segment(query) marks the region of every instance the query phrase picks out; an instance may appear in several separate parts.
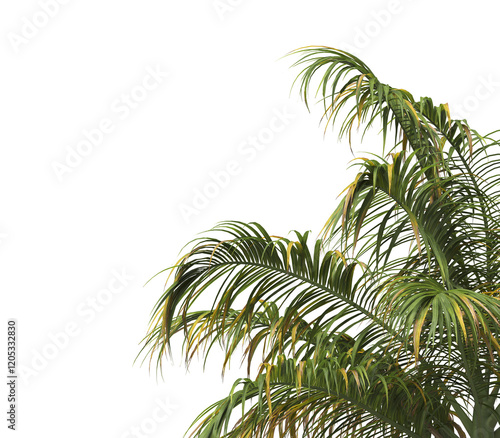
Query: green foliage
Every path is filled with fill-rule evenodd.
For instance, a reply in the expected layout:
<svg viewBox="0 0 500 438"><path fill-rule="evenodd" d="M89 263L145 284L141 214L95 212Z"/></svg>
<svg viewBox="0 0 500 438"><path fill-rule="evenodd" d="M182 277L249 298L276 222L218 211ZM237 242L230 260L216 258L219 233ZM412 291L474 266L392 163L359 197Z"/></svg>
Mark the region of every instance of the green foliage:
<svg viewBox="0 0 500 438"><path fill-rule="evenodd" d="M321 238L311 242L308 233L295 232L293 240L271 235L258 223L222 222L204 238L197 239L188 253L171 269L173 278L156 305L141 353L147 353L161 371L162 358L169 353L172 336L183 336L186 365L198 351L207 357L214 345L225 351L225 368L239 347L243 347L249 376L236 381L230 394L204 411L193 424L193 437L293 437L499 437L500 410L498 406L500 306L500 220L499 209L500 149L494 133L482 137L463 120L452 120L447 103L435 106L430 98L415 100L409 92L381 83L362 61L346 52L326 47L310 47L297 50L295 66L303 68L297 79L303 99L308 106L312 81L319 76L318 93L323 103L326 125L339 126L340 135L350 138L353 126L368 128L381 122L384 149L390 132L395 136L387 155L360 158L358 173L324 227ZM199 309L200 296L214 301L210 309ZM250 377L252 363L260 364L257 376Z"/></svg>

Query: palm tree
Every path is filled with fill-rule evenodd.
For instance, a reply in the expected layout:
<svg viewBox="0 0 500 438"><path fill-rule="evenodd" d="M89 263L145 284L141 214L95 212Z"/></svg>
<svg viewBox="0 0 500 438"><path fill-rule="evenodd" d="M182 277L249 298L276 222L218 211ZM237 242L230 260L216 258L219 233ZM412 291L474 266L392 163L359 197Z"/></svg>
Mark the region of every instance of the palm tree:
<svg viewBox="0 0 500 438"><path fill-rule="evenodd" d="M460 437L500 438L499 378L500 280L500 216L499 211L500 149L494 133L482 137L463 120L452 120L447 104L435 105L428 96L417 100L407 91L383 84L360 59L343 51L325 47L307 47L292 52L298 59L294 65L302 68L296 81L307 106L313 79L319 77L318 92L324 105L325 125L339 126L340 136L351 136L352 127L364 127L363 133L377 121L381 122L383 147L389 152L358 159L359 170L317 239L311 242L310 234L295 232L293 239L274 236L257 223L221 222L206 237L194 240L192 247L170 270L174 275L154 309L142 350L161 368L163 356L170 354L170 339L177 334L183 336L186 365L197 351L207 356L216 343L225 353L224 368L240 346L248 365L248 376L237 380L228 396L207 408L192 425L193 437ZM210 309L199 309L199 297L214 299ZM251 364L258 364L258 372L251 378Z"/></svg>

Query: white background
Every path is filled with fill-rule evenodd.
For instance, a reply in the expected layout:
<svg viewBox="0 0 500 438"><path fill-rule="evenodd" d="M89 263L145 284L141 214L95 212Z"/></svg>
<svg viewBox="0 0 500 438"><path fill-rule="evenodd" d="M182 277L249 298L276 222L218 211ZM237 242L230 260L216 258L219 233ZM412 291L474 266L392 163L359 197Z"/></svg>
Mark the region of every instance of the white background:
<svg viewBox="0 0 500 438"><path fill-rule="evenodd" d="M200 0L185 1L67 0L47 14L39 1L20 0L1 2L0 137L0 251L1 325L6 328L7 318L17 318L19 329L19 360L25 374L19 382L18 436L82 437L181 436L201 409L227 394L233 380L246 374L234 364L222 383L220 376L220 357L215 353L204 372L197 361L186 374L177 348L175 364L164 363L164 382L134 361L153 306L163 290L164 275L142 287L151 276L174 263L183 244L221 220L259 221L273 234L284 235L293 229L318 233L334 206L337 195L350 181L346 166L353 157L345 140L338 144L336 134L319 127L320 107L309 114L291 85L298 70L289 70L292 58L280 59L286 52L305 45L326 45L354 50L384 82L450 105L453 118L466 117L471 126L485 133L497 129L500 82L498 15L490 2L403 0L368 1ZM96 130L104 118L114 127L85 157L75 158L74 152L87 131ZM288 123L253 155L243 143L276 125L275 111L290 113ZM216 190L210 179L235 160L240 172ZM210 189L212 197L186 219L180 208L192 205L194 194ZM372 134L363 145L353 144L353 150L381 153L381 139ZM149 92L139 89L151 69L169 74L156 83L148 79ZM125 94L140 99L128 113L122 108ZM134 278L115 283L116 271ZM6 373L5 347L1 347L2 373ZM111 283L118 291L112 295L105 291ZM97 299L98 310L92 310L91 302ZM0 337L6 345L6 330Z"/></svg>

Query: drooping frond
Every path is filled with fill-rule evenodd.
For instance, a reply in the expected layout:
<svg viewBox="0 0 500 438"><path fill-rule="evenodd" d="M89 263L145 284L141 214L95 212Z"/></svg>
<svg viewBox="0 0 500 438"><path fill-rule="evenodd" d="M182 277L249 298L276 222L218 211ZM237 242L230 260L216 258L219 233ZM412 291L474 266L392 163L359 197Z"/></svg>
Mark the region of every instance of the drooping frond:
<svg viewBox="0 0 500 438"><path fill-rule="evenodd" d="M293 51L290 55L298 55L299 59L292 66L304 67L298 77L300 81L300 92L307 106L310 87L316 74L320 76L316 95L321 94L325 111L324 116L329 124L336 125L336 118L345 110L347 114L339 129L339 136L347 135L350 141L353 127L365 124L363 134L378 120L382 122L383 141L385 146L388 131L393 127L396 140L400 137L403 148L409 145L417 154L422 168L427 168L426 172L429 179L436 178L439 168L435 166L439 162L443 142L449 141L452 147L459 149L466 143L472 147L472 132L465 122L452 120L447 103L435 106L430 98L426 97L416 100L410 92L400 88L394 88L379 81L373 72L357 57L341 50L321 46L303 48Z"/></svg>
<svg viewBox="0 0 500 438"><path fill-rule="evenodd" d="M269 353L279 354L286 350L308 351L310 344L318 342L318 337L327 337L323 342L332 342L333 333L345 333L362 323L374 323L383 331L383 323L370 312L368 303L373 300L355 279L354 272L356 268L363 270L356 261L347 259L338 251L321 252L321 241L317 241L311 250L308 245L308 234L295 233L297 240L272 237L257 223L225 222L216 227L211 233L224 232L226 238L211 237L200 239L175 269L175 280L158 302L152 318L152 328L144 346L159 359L167 352L171 337L177 332L184 331L187 360L200 348L217 341L224 342L228 358L239 343L247 342L247 353L251 359L259 342L266 342ZM212 287L212 308L193 312L192 308L209 287ZM308 341L299 345L298 340Z"/></svg>
<svg viewBox="0 0 500 438"><path fill-rule="evenodd" d="M194 425L193 437L224 437L231 438L280 436L285 437L296 437L369 436L374 438L391 436L408 437L418 437L433 430L452 431L453 422L442 396L436 390L424 394L425 374L419 370L408 372L397 365L382 359L376 360L364 354L354 356L349 352L342 354L332 355L319 352L319 358L300 361L282 356L278 356L275 364L264 363L256 380L242 379L236 381L229 396L217 402L200 415ZM241 409L241 418L230 428L232 416ZM433 407L437 407L431 420L428 411L433 411Z"/></svg>

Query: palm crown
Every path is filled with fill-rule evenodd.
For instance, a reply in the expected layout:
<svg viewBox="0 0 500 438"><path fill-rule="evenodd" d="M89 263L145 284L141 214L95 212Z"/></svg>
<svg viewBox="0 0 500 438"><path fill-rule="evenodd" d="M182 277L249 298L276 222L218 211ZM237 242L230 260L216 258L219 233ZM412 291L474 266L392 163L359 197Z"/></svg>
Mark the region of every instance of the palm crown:
<svg viewBox="0 0 500 438"><path fill-rule="evenodd" d="M361 60L343 51L325 47L307 47L292 53L299 57L294 66L303 67L297 79L306 106L312 81L317 76L327 124L339 125L340 135L351 137L352 127L367 129L380 119L384 147L389 133L395 134L387 155L359 159L357 174L328 220L319 239L312 241L308 233L295 232L293 239L271 235L258 223L221 222L206 237L194 241L191 248L171 270L173 277L155 307L143 348L161 369L162 358L169 353L172 335L183 335L186 363L199 351L209 352L216 343L225 351L225 366L241 345L248 363L248 377L237 380L228 396L209 407L194 421L192 434L196 437L467 437L499 438L500 410L497 406L499 385L500 255L498 196L500 152L494 133L482 136L468 126L465 120L452 120L447 104L435 105L430 98L414 99L410 92L383 84ZM211 309L198 309L199 297L214 297ZM250 379L251 363L259 363L257 375Z"/></svg>

